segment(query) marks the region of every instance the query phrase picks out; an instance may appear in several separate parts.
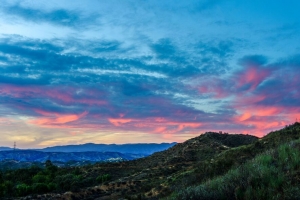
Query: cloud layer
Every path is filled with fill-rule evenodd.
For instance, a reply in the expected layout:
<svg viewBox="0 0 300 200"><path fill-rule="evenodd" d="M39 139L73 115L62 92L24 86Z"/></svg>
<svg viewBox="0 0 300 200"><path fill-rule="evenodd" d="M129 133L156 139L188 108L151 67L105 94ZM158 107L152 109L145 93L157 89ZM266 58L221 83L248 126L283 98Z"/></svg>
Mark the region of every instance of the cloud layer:
<svg viewBox="0 0 300 200"><path fill-rule="evenodd" d="M173 35L168 33L168 27L162 27L166 19L155 16L155 19L161 19L161 25L156 21L143 19L145 24L141 24L139 18L132 18L128 11L135 11L138 15L143 13L146 5L142 4L135 8L130 5L122 5L129 9L120 12L125 17L118 17L103 11L111 5L103 5L101 14L88 5L92 3L88 0L85 6L75 8L63 3L55 8L49 6L41 9L38 4L20 3L5 3L0 11L2 20L11 19L17 29L9 33L3 32L0 39L0 123L4 130L4 140L0 145L5 145L15 140L25 140L24 146L53 145L58 144L87 142L92 138L98 142L110 142L123 143L119 138L122 134L135 142L170 141L181 141L206 131L221 131L250 134L262 136L272 130L280 128L300 118L300 100L299 84L300 62L299 47L295 47L291 42L290 50L280 54L276 49L285 43L300 39L293 34L269 51L271 42L269 38L271 33L259 34L259 38L253 38L251 34L244 37L228 32L215 37L209 37L211 30L229 30L230 17L221 22L220 6L224 4L225 8L231 5L222 1L204 1L200 4L192 3L186 6L187 11L171 5L170 10L162 11L162 4L158 2L154 3L155 7L146 14L156 13L166 15L172 13L171 21L183 14L182 20L170 25L169 30L173 30L176 25L182 29ZM45 25L63 36L44 37L41 29L38 37L30 37L23 26L27 24L33 27ZM279 38L293 27L288 26L272 36ZM220 16L209 16L205 22L203 16L211 12L218 13ZM207 24L208 28L205 32L195 25ZM244 25L255 23L255 16L252 22L245 19ZM235 33L241 33L236 26L232 25L231 29L237 29ZM196 27L191 34L191 24ZM256 30L261 29L268 27L257 26ZM281 28L282 24L272 24ZM121 31L117 35L113 29ZM25 132L21 134L17 127ZM122 32L127 25L127 32ZM107 30L112 34L107 37ZM6 27L12 26L7 22ZM256 45L259 40L262 44Z"/></svg>

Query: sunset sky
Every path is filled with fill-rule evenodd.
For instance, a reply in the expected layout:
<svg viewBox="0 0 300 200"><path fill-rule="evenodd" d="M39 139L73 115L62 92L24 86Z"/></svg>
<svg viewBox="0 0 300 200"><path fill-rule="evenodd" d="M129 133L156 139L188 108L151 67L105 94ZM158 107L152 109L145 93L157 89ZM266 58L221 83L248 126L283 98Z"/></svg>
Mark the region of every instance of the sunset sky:
<svg viewBox="0 0 300 200"><path fill-rule="evenodd" d="M190 0L186 1L168 0L118 0L101 1L93 0L52 0L26 1L2 0L0 8L0 146L12 146L15 140L19 148L38 148L57 145L91 143L141 143L180 142L199 135L207 131L218 131L249 134L261 136L295 122L300 116L300 0L229 0Z"/></svg>

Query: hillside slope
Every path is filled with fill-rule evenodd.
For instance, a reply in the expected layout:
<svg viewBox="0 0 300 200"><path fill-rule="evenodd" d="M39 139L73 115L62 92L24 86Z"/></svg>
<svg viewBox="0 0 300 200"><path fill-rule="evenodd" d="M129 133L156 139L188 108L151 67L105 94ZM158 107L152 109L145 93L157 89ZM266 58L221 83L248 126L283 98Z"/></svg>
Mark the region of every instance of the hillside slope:
<svg viewBox="0 0 300 200"><path fill-rule="evenodd" d="M140 159L133 163L138 166L143 166L153 167L171 165L182 163L197 162L205 160L221 152L230 148L250 144L258 140L258 138L254 136L248 135L236 134L223 134L211 132L208 132L204 134L194 138L188 140L182 143L176 145L164 151L155 153L153 155Z"/></svg>
<svg viewBox="0 0 300 200"><path fill-rule="evenodd" d="M114 179L107 187L99 186L98 190L103 192L100 195L92 189L85 190L84 194L80 193L72 194L75 196L85 198L85 194L88 190L91 195L96 197L103 196L100 198L111 197L117 198L126 196L133 199L146 198L159 198L167 196L180 189L188 187L227 173L232 168L240 165L254 158L258 155L270 149L276 148L282 144L298 139L300 136L300 124L297 123L280 130L272 132L263 138L259 139L250 135L239 135L225 134L209 132L175 146L165 151L156 153L148 157L124 163L118 163L107 166L100 166L107 174L118 169L118 173ZM97 166L91 171L96 174L99 173ZM122 183L126 186L119 187Z"/></svg>
<svg viewBox="0 0 300 200"><path fill-rule="evenodd" d="M190 199L188 200L209 199L221 199L219 200L234 199L248 200L257 199L299 199L300 195L300 139L296 139L264 152L264 153L258 155L244 163L238 166L235 166L226 172L224 175L211 178L210 180L206 180L199 182L196 186L192 186L175 191L168 199L179 200Z"/></svg>

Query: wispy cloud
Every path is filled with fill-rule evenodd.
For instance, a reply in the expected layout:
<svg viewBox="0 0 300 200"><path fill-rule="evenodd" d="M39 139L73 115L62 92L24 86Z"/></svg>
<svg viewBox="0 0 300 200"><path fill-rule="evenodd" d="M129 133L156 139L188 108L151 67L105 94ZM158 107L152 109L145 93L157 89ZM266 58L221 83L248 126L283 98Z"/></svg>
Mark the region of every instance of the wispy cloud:
<svg viewBox="0 0 300 200"><path fill-rule="evenodd" d="M63 26L77 28L81 28L86 26L95 22L99 16L95 14L89 16L85 16L83 13L78 10L57 9L53 10L37 9L29 7L24 6L20 3L12 4L4 3L0 10L4 14L7 16L17 17L17 18L36 23L42 23L40 22L49 23L54 25Z"/></svg>
<svg viewBox="0 0 300 200"><path fill-rule="evenodd" d="M33 117L29 122L38 126L67 128L74 127L101 128L116 130L130 130L172 134L186 130L208 128L210 123L219 123L220 128L227 127L224 122L225 115L228 123L234 123L241 126L233 129L239 130L250 124L247 130L258 134L286 123L286 119L278 121L280 117L274 118L273 115L283 116L289 114L285 111L296 110L290 113L292 118L298 113L296 107L299 97L297 86L299 82L294 73L298 71L299 65L298 55L273 63L269 63L267 58L259 55L242 57L238 62L240 69L234 71L227 77L218 76L219 72L211 69L214 73L210 75L204 75L200 68L195 68L196 64L189 60L184 51L180 50L169 40L162 40L150 46L155 54L150 58L162 61L168 60L167 64L151 64L142 57L133 61L132 58L94 57L93 53L86 55L74 52L64 53L65 49L78 46L60 43L58 45L53 41L35 41L24 38L17 39L7 38L2 40L0 52L3 58L1 69L2 73L0 94L2 104L8 106L16 112ZM226 60L230 55L230 44L220 43L215 46L201 44L202 55L213 60L217 57ZM221 104L223 108L214 107L215 112L211 113L193 106L189 102L193 98L207 99L218 101L228 98L227 103ZM282 70L289 79L283 79ZM122 47L118 46L112 51L118 51ZM278 86L276 92L272 89L274 85ZM162 121L152 120L154 118L165 119ZM263 123L270 123L274 125L263 126ZM42 113L57 113L52 115L46 115ZM210 119L206 119L208 115L212 115ZM96 124L98 119L101 124ZM81 117L83 112L85 117Z"/></svg>

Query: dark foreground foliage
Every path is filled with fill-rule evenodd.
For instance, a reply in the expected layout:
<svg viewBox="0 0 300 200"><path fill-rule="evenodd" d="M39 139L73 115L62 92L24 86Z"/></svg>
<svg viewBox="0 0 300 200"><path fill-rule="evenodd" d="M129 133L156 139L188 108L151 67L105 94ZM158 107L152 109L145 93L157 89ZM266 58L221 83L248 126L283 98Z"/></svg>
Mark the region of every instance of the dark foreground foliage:
<svg viewBox="0 0 300 200"><path fill-rule="evenodd" d="M110 174L100 174L95 177L87 176L85 171L81 168L59 168L51 163L51 161L46 161L45 166L46 167L32 166L28 168L13 170L9 170L0 172L0 197L25 196L31 194L41 194L50 192L79 191L79 189L89 186L91 186L103 183L110 179Z"/></svg>

